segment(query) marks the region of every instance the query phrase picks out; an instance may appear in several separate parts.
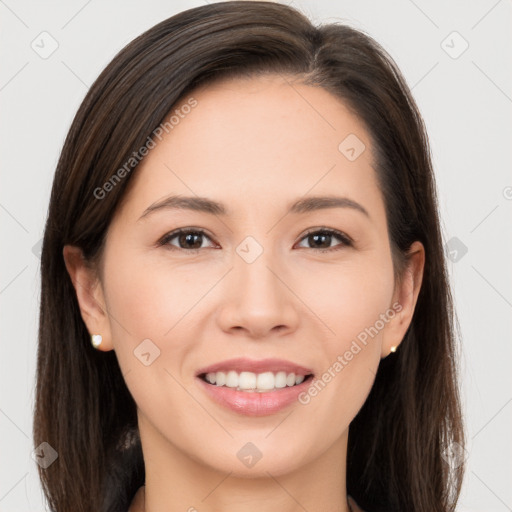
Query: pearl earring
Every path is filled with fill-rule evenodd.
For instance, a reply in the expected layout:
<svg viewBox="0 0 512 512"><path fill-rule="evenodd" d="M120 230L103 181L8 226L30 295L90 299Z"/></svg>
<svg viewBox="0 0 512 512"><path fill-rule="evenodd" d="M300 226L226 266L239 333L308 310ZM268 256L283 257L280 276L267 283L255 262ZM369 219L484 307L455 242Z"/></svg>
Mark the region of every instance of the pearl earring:
<svg viewBox="0 0 512 512"><path fill-rule="evenodd" d="M397 347L395 346L391 346L390 350L392 353L396 352Z"/></svg>
<svg viewBox="0 0 512 512"><path fill-rule="evenodd" d="M94 347L94 348L98 348L102 342L102 336L99 334L94 334L92 335L91 336L91 342Z"/></svg>

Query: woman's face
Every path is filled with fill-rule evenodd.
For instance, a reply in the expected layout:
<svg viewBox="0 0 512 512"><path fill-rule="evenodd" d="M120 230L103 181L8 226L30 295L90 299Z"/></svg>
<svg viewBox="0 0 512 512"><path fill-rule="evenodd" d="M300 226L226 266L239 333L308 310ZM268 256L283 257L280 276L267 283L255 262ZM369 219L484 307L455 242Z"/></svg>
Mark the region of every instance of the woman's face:
<svg viewBox="0 0 512 512"><path fill-rule="evenodd" d="M230 80L193 91L194 108L181 108L170 129L159 139L136 170L124 200L108 230L102 262L101 285L93 292L107 314L87 321L90 331L104 335L103 350L114 349L127 385L137 405L144 452L157 465L171 455L204 467L247 476L283 474L328 454L344 454L349 425L370 392L381 357L387 356L392 345L399 345L408 325L417 295L409 281L395 288L384 204L372 163L372 147L362 123L336 98L321 88L289 83L281 77L271 76L242 80ZM279 389L265 392L236 391L237 384L252 388L255 383ZM216 384L207 383L198 374L219 363L208 372ZM222 386L223 376L212 370L224 369L230 387ZM294 387L293 383L311 373L315 376ZM179 229L186 233L167 236Z"/></svg>

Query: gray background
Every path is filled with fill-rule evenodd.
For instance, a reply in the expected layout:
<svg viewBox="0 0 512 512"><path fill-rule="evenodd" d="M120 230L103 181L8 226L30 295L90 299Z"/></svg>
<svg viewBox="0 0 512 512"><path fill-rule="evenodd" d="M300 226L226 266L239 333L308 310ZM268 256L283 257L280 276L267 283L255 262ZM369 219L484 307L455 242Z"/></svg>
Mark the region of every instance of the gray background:
<svg viewBox="0 0 512 512"><path fill-rule="evenodd" d="M450 255L449 267L463 340L462 387L468 437L466 478L458 511L502 512L512 510L511 431L512 402L511 370L511 226L512 192L511 159L512 53L510 0L460 1L314 1L298 0L291 2L317 22L343 21L370 34L392 54L409 84L425 120L430 137L438 187L444 239ZM116 53L134 37L165 18L203 2L64 0L47 2L0 0L0 90L1 114L0 131L1 159L0 224L2 245L0 267L1 348L0 367L0 511L45 510L32 452L31 438L39 291L38 244L42 235L54 170L64 137L87 88ZM49 56L41 54L52 50L52 44L59 47Z"/></svg>

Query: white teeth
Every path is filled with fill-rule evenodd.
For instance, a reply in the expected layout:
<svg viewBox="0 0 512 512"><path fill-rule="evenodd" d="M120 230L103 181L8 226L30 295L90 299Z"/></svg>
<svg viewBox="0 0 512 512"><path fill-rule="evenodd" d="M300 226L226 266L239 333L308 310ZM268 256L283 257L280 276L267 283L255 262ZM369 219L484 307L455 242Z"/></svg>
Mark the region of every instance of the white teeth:
<svg viewBox="0 0 512 512"><path fill-rule="evenodd" d="M237 372L234 371L230 371L227 373L225 385L228 387L233 388L238 387L238 383L239 379Z"/></svg>
<svg viewBox="0 0 512 512"><path fill-rule="evenodd" d="M217 374L215 374L215 384L218 386L222 386L226 384L226 374L222 372L217 372Z"/></svg>
<svg viewBox="0 0 512 512"><path fill-rule="evenodd" d="M238 383L238 387L245 390L248 389L255 389L257 386L257 375L251 372L241 372L239 376Z"/></svg>
<svg viewBox="0 0 512 512"><path fill-rule="evenodd" d="M275 387L278 388L282 388L286 387L287 383L287 376L286 372L282 371L278 372L275 376ZM289 375L292 376L292 374ZM292 383L295 384L295 382Z"/></svg>
<svg viewBox="0 0 512 512"><path fill-rule="evenodd" d="M291 386L295 385L296 383L296 379L300 376L295 376L295 374L291 374L286 377L286 385Z"/></svg>
<svg viewBox="0 0 512 512"><path fill-rule="evenodd" d="M254 391L259 392L263 392L297 385L303 382L306 376L302 375L297 375L294 373L287 373L283 371L275 372L266 372L258 374L251 372L237 372L232 370L228 372L215 372L207 373L205 377L208 383L218 386L224 386L238 389L236 390L250 392Z"/></svg>
<svg viewBox="0 0 512 512"><path fill-rule="evenodd" d="M274 388L275 386L275 377L273 373L271 372L267 372L259 374L258 373L257 379L257 383L256 388L260 390L270 390Z"/></svg>

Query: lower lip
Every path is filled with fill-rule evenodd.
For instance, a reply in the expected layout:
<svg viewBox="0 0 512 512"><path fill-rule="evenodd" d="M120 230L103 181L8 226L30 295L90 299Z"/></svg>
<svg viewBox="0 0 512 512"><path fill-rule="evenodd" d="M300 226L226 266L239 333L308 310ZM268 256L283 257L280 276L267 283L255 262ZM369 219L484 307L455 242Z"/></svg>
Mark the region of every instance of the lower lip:
<svg viewBox="0 0 512 512"><path fill-rule="evenodd" d="M282 410L294 402L298 400L298 395L309 387L312 378L310 377L298 385L278 389L268 392L246 392L223 386L212 385L197 377L200 384L208 395L219 404L235 412L250 416L263 416L272 414Z"/></svg>

